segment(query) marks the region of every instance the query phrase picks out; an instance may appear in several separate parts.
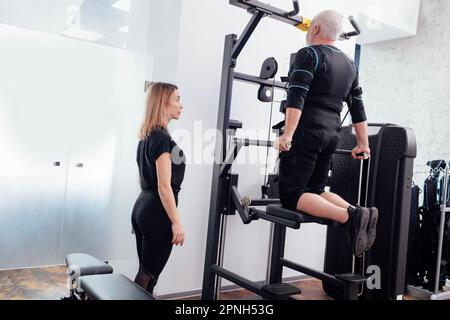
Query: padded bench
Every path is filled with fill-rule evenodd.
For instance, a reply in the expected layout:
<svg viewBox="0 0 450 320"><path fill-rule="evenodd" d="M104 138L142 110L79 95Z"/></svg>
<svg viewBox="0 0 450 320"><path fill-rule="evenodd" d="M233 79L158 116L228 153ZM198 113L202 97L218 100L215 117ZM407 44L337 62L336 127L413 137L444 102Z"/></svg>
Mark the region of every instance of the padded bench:
<svg viewBox="0 0 450 320"><path fill-rule="evenodd" d="M81 288L79 282L79 278L82 276L86 276L102 274L113 274L113 268L106 263L90 255L81 253L76 253L72 254L68 254L65 258L70 286L70 296L63 299L80 300L85 300L85 293Z"/></svg>
<svg viewBox="0 0 450 320"><path fill-rule="evenodd" d="M310 268L290 261L280 256L281 265L321 280L325 283L330 283L343 289L346 299L351 300L358 300L358 294L360 286L368 280L366 276L354 273L340 274L333 275L315 270ZM286 209L279 205L268 205L266 208L266 214L273 222L280 223L275 220L282 220L285 222L294 222L294 224L284 223L284 226L292 227L292 226L296 227L306 223L315 223L335 227L340 226L340 223L327 219L315 217L305 213Z"/></svg>
<svg viewBox="0 0 450 320"><path fill-rule="evenodd" d="M79 279L81 288L90 300L155 300L153 296L122 274L106 274L104 275L98 275L84 276Z"/></svg>
<svg viewBox="0 0 450 320"><path fill-rule="evenodd" d="M125 276L120 274L113 274L113 268L106 263L90 255L77 253L67 255L65 259L69 276L70 288L70 297L65 299L80 300L84 300L88 298L91 300L154 300L153 296Z"/></svg>
<svg viewBox="0 0 450 320"><path fill-rule="evenodd" d="M104 274L109 274L113 273L113 268L106 263L90 255L86 254L78 254L71 254L67 255L65 259L68 269L69 275L76 275L76 278L87 275Z"/></svg>
<svg viewBox="0 0 450 320"><path fill-rule="evenodd" d="M334 221L322 218L315 217L308 214L290 210L283 208L281 204L276 205L268 205L266 208L266 213L270 215L278 217L286 220L293 221L297 222L301 224L308 223L316 223L324 225L333 226L337 226L340 224Z"/></svg>

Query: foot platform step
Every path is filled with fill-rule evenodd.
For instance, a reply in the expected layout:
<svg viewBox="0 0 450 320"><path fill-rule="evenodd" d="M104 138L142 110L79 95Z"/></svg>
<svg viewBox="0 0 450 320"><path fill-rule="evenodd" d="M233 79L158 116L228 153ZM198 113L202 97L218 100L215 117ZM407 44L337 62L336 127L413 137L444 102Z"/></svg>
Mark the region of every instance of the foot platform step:
<svg viewBox="0 0 450 320"><path fill-rule="evenodd" d="M341 274L335 275L336 278L343 281L356 284L361 284L367 281L368 277L366 277L360 274L351 273L347 273L345 274Z"/></svg>
<svg viewBox="0 0 450 320"><path fill-rule="evenodd" d="M272 294L277 298L287 298L293 295L300 294L302 291L298 288L292 285L285 283L274 283L276 284L266 285L262 287L262 290L266 291Z"/></svg>

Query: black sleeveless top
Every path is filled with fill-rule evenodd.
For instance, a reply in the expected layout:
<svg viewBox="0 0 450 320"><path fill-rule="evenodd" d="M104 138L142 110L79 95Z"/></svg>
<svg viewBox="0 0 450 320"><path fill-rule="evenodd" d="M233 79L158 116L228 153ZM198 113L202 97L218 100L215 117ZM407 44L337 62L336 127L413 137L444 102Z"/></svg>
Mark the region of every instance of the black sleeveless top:
<svg viewBox="0 0 450 320"><path fill-rule="evenodd" d="M171 185L174 193L177 194L181 189L181 185L184 179L186 158L183 152L173 140L167 130L163 128L161 128L154 131L144 140L139 141L137 152L137 161L140 177L140 186L143 191L157 191L158 187L156 161L162 153L170 153L172 161L172 170Z"/></svg>

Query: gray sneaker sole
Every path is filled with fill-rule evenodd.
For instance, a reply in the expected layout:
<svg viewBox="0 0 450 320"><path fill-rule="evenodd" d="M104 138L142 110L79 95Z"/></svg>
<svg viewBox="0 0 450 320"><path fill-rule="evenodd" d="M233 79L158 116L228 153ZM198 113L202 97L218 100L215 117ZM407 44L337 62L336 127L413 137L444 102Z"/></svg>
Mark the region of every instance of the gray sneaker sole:
<svg viewBox="0 0 450 320"><path fill-rule="evenodd" d="M355 238L353 251L355 256L361 256L364 252L368 251L366 249L368 245L368 241L367 228L370 220L370 216L368 213L364 213L364 209L360 209L362 210L361 214L362 214L360 222L360 224L357 228Z"/></svg>
<svg viewBox="0 0 450 320"><path fill-rule="evenodd" d="M376 231L378 219L379 214L377 208L371 208L369 209L370 213L370 218L368 226L367 233L368 238L367 247L366 251L370 250L372 247L375 241L376 237Z"/></svg>

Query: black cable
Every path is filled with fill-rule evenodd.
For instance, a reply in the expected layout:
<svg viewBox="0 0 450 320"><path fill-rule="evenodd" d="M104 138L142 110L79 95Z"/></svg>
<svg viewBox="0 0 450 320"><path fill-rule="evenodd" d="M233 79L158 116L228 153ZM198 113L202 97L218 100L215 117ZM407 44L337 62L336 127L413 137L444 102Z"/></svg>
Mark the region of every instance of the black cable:
<svg viewBox="0 0 450 320"><path fill-rule="evenodd" d="M341 127L343 125L350 112L350 110L348 110L343 120L342 119Z"/></svg>

